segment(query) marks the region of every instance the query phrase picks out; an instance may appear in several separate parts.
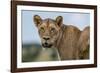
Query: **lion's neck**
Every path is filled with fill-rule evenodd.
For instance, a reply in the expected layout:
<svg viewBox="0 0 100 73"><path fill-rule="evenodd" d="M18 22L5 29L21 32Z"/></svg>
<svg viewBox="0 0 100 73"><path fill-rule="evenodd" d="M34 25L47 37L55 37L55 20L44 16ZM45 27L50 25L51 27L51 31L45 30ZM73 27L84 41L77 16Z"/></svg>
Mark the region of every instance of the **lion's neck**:
<svg viewBox="0 0 100 73"><path fill-rule="evenodd" d="M63 36L64 31L66 26L64 25L63 25L60 30L60 33L56 42L55 43L54 47L57 48L58 48L61 43Z"/></svg>

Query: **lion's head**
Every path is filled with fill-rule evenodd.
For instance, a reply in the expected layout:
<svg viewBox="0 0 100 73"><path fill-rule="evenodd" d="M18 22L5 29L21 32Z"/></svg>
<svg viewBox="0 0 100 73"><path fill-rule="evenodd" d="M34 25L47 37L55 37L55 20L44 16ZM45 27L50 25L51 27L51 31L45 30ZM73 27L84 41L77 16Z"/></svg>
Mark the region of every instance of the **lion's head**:
<svg viewBox="0 0 100 73"><path fill-rule="evenodd" d="M33 19L34 19L34 23L35 23L38 29L39 34L41 39L42 46L46 48L49 48L53 46L57 39L60 33L59 31L60 31L62 24L63 19L62 16L58 16L55 20L47 18L48 19L42 19L39 15L35 15Z"/></svg>

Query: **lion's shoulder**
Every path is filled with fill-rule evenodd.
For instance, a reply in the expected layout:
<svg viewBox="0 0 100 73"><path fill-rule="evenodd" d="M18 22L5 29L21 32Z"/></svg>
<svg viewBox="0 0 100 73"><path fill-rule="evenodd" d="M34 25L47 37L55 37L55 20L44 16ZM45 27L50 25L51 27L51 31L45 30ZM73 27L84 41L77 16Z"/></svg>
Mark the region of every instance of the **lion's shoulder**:
<svg viewBox="0 0 100 73"><path fill-rule="evenodd" d="M81 32L79 28L75 26L71 25L64 25L62 28L64 32Z"/></svg>

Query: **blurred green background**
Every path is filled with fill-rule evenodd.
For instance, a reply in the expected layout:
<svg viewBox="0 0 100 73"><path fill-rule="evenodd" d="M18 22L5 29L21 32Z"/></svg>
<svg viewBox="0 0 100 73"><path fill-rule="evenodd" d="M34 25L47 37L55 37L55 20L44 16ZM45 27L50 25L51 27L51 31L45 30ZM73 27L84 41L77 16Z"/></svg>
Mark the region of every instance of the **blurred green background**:
<svg viewBox="0 0 100 73"><path fill-rule="evenodd" d="M55 61L59 60L58 57L57 51L56 50L51 48L46 48L44 51L43 48L38 44L23 44L22 47L22 62L33 62L46 61Z"/></svg>

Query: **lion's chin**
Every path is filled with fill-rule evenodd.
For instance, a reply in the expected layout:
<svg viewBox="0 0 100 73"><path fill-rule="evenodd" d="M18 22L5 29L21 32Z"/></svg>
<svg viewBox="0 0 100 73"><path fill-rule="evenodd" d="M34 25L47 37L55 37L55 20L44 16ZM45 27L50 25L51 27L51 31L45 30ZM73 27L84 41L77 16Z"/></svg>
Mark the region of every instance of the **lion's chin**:
<svg viewBox="0 0 100 73"><path fill-rule="evenodd" d="M45 43L41 45L45 48L51 48L52 46L52 44Z"/></svg>

